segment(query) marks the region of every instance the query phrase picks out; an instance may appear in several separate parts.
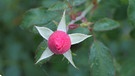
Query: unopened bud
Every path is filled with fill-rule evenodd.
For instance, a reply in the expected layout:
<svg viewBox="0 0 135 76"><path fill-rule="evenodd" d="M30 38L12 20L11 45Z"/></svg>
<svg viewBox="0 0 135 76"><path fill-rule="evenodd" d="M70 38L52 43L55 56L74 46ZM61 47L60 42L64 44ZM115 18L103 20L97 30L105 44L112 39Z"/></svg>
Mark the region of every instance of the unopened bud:
<svg viewBox="0 0 135 76"><path fill-rule="evenodd" d="M69 29L75 29L79 27L79 25L77 24L70 24L69 27Z"/></svg>
<svg viewBox="0 0 135 76"><path fill-rule="evenodd" d="M52 34L51 35L48 40L48 44L49 48L53 53L58 54L63 54L69 50L71 46L71 41L69 36L67 36L69 35L62 31L56 31Z"/></svg>
<svg viewBox="0 0 135 76"><path fill-rule="evenodd" d="M73 21L74 20L76 19L76 15L75 14L71 14L70 17Z"/></svg>
<svg viewBox="0 0 135 76"><path fill-rule="evenodd" d="M90 27L88 28L91 33L92 31L94 30Z"/></svg>

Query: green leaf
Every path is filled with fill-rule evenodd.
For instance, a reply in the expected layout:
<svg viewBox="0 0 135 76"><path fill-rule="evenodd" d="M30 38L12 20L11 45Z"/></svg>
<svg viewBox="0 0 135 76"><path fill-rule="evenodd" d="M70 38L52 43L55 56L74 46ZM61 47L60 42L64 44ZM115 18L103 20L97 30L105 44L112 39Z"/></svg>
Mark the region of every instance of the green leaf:
<svg viewBox="0 0 135 76"><path fill-rule="evenodd" d="M69 7L68 6L66 3L58 1L58 2L53 5L53 6L48 9L49 10L53 11L56 10L63 10Z"/></svg>
<svg viewBox="0 0 135 76"><path fill-rule="evenodd" d="M77 6L82 4L83 3L87 1L85 0L75 0L71 1L73 6Z"/></svg>
<svg viewBox="0 0 135 76"><path fill-rule="evenodd" d="M5 74L7 76L11 76L9 75L14 76L20 76L21 74L21 70L18 65L10 65L10 67L9 65L7 69L6 67ZM0 75L1 76L1 73Z"/></svg>
<svg viewBox="0 0 135 76"><path fill-rule="evenodd" d="M44 7L48 8L52 6L57 2L59 1L57 0L42 0L41 6L42 5Z"/></svg>
<svg viewBox="0 0 135 76"><path fill-rule="evenodd" d="M38 47L35 54L37 55L35 57L36 59L35 58L36 62L38 61L44 51L47 47L47 41L45 40L41 42ZM44 63L49 59L46 59L42 60L40 63L39 61L40 64Z"/></svg>
<svg viewBox="0 0 135 76"><path fill-rule="evenodd" d="M79 27L73 30L68 30L68 33L72 34L73 33L80 33L85 34L89 34L89 30L85 28L81 27Z"/></svg>
<svg viewBox="0 0 135 76"><path fill-rule="evenodd" d="M135 28L130 32L130 36L135 39Z"/></svg>
<svg viewBox="0 0 135 76"><path fill-rule="evenodd" d="M134 60L135 56L133 55L129 55L131 56L126 57L121 64L121 67L119 76L135 76L135 70L134 72L135 69L135 65L134 67L135 62L135 58Z"/></svg>
<svg viewBox="0 0 135 76"><path fill-rule="evenodd" d="M24 15L21 25L22 28L27 29L28 29L33 32L33 26L37 25L37 26L41 25L39 26L44 25L45 25L51 21L57 19L55 18L59 16L59 13L55 11L47 11L47 9L45 8L34 8L36 9L32 9L26 12Z"/></svg>
<svg viewBox="0 0 135 76"><path fill-rule="evenodd" d="M98 41L95 41L92 45L90 52L90 64L91 76L114 76L115 74L114 65L113 64L113 60L111 56L110 51L105 45Z"/></svg>
<svg viewBox="0 0 135 76"><path fill-rule="evenodd" d="M135 0L129 0L128 13L128 19L130 23L134 26L135 26L135 20L134 22L135 18Z"/></svg>
<svg viewBox="0 0 135 76"><path fill-rule="evenodd" d="M102 19L98 21L94 24L94 28L92 28L96 31L102 31L111 30L116 28L120 26L120 24L118 22L111 19L105 18Z"/></svg>
<svg viewBox="0 0 135 76"><path fill-rule="evenodd" d="M68 69L68 76L89 76L89 69L85 66L79 66L79 70L71 66L69 66ZM84 68L85 68L85 69L84 70Z"/></svg>

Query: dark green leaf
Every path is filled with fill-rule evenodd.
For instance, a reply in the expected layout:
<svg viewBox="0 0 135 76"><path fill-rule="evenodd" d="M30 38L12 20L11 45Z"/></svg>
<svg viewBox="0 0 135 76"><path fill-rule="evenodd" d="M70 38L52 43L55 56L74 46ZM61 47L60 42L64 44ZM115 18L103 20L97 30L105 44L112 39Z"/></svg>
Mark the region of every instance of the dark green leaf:
<svg viewBox="0 0 135 76"><path fill-rule="evenodd" d="M47 41L45 40L41 42L38 47L36 51L36 58L35 56L36 60L36 61L40 58L43 52L47 47ZM40 64L45 63L47 59L45 59L39 62Z"/></svg>
<svg viewBox="0 0 135 76"><path fill-rule="evenodd" d="M85 2L87 0L75 0L71 1L73 6L77 6Z"/></svg>
<svg viewBox="0 0 135 76"><path fill-rule="evenodd" d="M48 8L52 6L57 2L60 0L42 0L42 6Z"/></svg>
<svg viewBox="0 0 135 76"><path fill-rule="evenodd" d="M6 76L20 76L21 74L21 73L20 69L18 65L11 65L13 66L8 66L8 68L6 68L5 75ZM1 75L1 74L0 73L0 75Z"/></svg>
<svg viewBox="0 0 135 76"><path fill-rule="evenodd" d="M121 4L121 7L117 8L114 13L113 16L114 14L114 19L117 20L123 20L127 18L127 6L125 5L122 6Z"/></svg>
<svg viewBox="0 0 135 76"><path fill-rule="evenodd" d="M21 70L22 68L25 73L25 76L39 76L37 75L42 76L46 76L45 70L46 72L45 68L43 71L42 67L37 66L39 67L37 67L30 58L28 58L27 59L28 55L24 55L26 56L27 60L26 58L24 64L23 62L23 68L22 66ZM22 74L22 73L21 72L21 74Z"/></svg>
<svg viewBox="0 0 135 76"><path fill-rule="evenodd" d="M120 28L119 28L112 30L108 31L105 33L107 37L111 40L116 40L120 38L121 33Z"/></svg>
<svg viewBox="0 0 135 76"><path fill-rule="evenodd" d="M115 72L112 58L109 50L105 45L98 41L95 41L92 45L90 53L90 65L91 75L94 76L114 76L115 74Z"/></svg>
<svg viewBox="0 0 135 76"><path fill-rule="evenodd" d="M92 28L96 31L102 31L111 30L116 28L120 26L121 25L117 22L111 19L105 18L103 19L102 19L98 21L94 24L94 28Z"/></svg>
<svg viewBox="0 0 135 76"><path fill-rule="evenodd" d="M71 64L68 68L68 73L69 75L67 76L91 76L89 74L90 72L88 67L89 65L88 61L89 59L89 53L88 55L89 51L88 52L89 48L88 48L92 40L93 39L89 38L84 41L76 45L73 45L71 49L74 54L75 52L75 55L73 55L73 59L75 63L79 70L75 69L77 68L72 67L72 66Z"/></svg>
<svg viewBox="0 0 135 76"><path fill-rule="evenodd" d="M68 6L66 3L58 1L56 4L54 4L51 8L47 9L52 11L56 10L63 10L69 7Z"/></svg>
<svg viewBox="0 0 135 76"><path fill-rule="evenodd" d="M121 63L120 75L118 76L135 76L135 68L134 63L135 65L135 58L134 60L135 56L132 55L130 56L126 58L125 58L123 63Z"/></svg>
<svg viewBox="0 0 135 76"><path fill-rule="evenodd" d="M129 0L128 13L128 18L130 23L134 26L135 26L135 0Z"/></svg>
<svg viewBox="0 0 135 76"><path fill-rule="evenodd" d="M135 28L130 32L130 36L135 39Z"/></svg>
<svg viewBox="0 0 135 76"><path fill-rule="evenodd" d="M89 32L89 30L85 28L81 27L79 27L73 30L70 30L67 32L72 33L79 33L88 34Z"/></svg>
<svg viewBox="0 0 135 76"><path fill-rule="evenodd" d="M103 18L108 17L106 18L110 17L108 18L112 17L111 18L114 16L114 12L115 12L117 8L121 6L120 3L121 5L120 0L106 0L108 1L104 0L99 0L101 1L98 5L98 7L95 11L94 9L94 13L91 15L90 15L89 19L90 17L91 21L95 21L94 22Z"/></svg>
<svg viewBox="0 0 135 76"><path fill-rule="evenodd" d="M79 64L79 70L78 70L70 65L68 68L68 72L69 76L89 76L89 69L85 66L80 66ZM80 62L81 62L81 61L80 60ZM84 68L85 68L85 69L84 70Z"/></svg>
<svg viewBox="0 0 135 76"><path fill-rule="evenodd" d="M59 15L61 17L59 13L55 11L47 11L47 9L45 8L34 8L36 9L32 9L26 12L24 15L21 25L21 27L25 29L30 29L28 30L33 31L33 27L36 25L41 25L39 26L44 25L45 26L47 24L51 21L55 20Z"/></svg>

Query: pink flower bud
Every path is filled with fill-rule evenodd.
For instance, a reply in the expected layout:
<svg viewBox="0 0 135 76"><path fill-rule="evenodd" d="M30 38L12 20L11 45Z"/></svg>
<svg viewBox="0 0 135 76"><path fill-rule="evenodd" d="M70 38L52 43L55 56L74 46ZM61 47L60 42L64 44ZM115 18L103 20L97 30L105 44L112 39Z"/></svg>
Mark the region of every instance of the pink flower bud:
<svg viewBox="0 0 135 76"><path fill-rule="evenodd" d="M70 17L72 20L76 20L76 14L71 14Z"/></svg>
<svg viewBox="0 0 135 76"><path fill-rule="evenodd" d="M51 51L56 54L62 54L66 52L70 49L71 45L71 41L69 36L67 36L69 35L62 31L56 31L52 34L51 35L48 40L48 46Z"/></svg>
<svg viewBox="0 0 135 76"><path fill-rule="evenodd" d="M67 27L70 29L75 29L79 27L79 25L77 24L71 24Z"/></svg>

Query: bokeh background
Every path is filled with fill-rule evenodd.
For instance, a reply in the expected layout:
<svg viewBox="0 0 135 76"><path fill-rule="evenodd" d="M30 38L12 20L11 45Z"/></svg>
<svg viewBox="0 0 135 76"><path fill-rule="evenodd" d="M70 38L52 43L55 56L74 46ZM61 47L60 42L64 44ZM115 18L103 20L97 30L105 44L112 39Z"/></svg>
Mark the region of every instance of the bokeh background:
<svg viewBox="0 0 135 76"><path fill-rule="evenodd" d="M39 5L40 1L36 0L0 0L0 74L3 76L45 76L44 71L40 69L38 68L40 67L36 67L34 59L35 51L38 43L35 43L34 38L35 38L33 34L25 30L22 30L20 27L21 19L25 11L29 10L31 8L37 7Z"/></svg>
<svg viewBox="0 0 135 76"><path fill-rule="evenodd" d="M42 65L36 65L35 62L35 58L36 50L38 46L43 39L43 38L36 34L36 35L27 30L25 30L20 27L23 14L28 10L32 8L40 7L45 5L46 0L0 0L0 74L3 76L90 76L89 61L88 62L89 58L90 47L93 39L90 38L79 44L71 47L73 51L76 55L73 57L74 61L79 68L79 70L76 70L73 66L68 63L66 59L63 59L63 56L55 56L46 63ZM114 58L114 63L116 71L116 76L135 76L135 30L132 25L128 22L127 16L128 0L102 0L97 9L94 13L90 20L88 15L87 19L92 21L96 21L102 18L107 17L108 17L120 22L120 27L114 30L96 33L97 39L98 39L104 43L111 51L112 55ZM80 27L70 32L79 32L88 34L90 32L84 28ZM83 9L79 6L75 8L78 8ZM63 0L58 0L61 1Z"/></svg>

